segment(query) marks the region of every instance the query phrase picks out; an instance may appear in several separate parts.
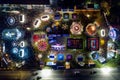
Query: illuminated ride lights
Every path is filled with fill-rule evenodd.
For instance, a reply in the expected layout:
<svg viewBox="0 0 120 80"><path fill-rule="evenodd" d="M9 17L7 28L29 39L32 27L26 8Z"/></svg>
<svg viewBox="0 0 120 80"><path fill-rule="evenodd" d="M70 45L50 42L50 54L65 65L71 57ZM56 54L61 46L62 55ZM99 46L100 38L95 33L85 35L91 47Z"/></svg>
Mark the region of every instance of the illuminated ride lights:
<svg viewBox="0 0 120 80"><path fill-rule="evenodd" d="M70 62L65 62L65 65L66 69L70 69Z"/></svg>
<svg viewBox="0 0 120 80"><path fill-rule="evenodd" d="M72 19L75 20L78 18L78 15L75 13L72 14Z"/></svg>
<svg viewBox="0 0 120 80"><path fill-rule="evenodd" d="M114 41L119 37L119 33L118 29L114 28L110 28L109 33L108 34L110 38Z"/></svg>
<svg viewBox="0 0 120 80"><path fill-rule="evenodd" d="M46 51L48 48L48 44L46 40L42 39L40 39L37 43L37 47L39 50L40 51Z"/></svg>
<svg viewBox="0 0 120 80"><path fill-rule="evenodd" d="M64 59L64 54L60 53L57 55L57 60L59 61L63 61Z"/></svg>
<svg viewBox="0 0 120 80"><path fill-rule="evenodd" d="M23 48L24 47L26 46L26 42L25 41L21 41L19 44L19 46Z"/></svg>
<svg viewBox="0 0 120 80"><path fill-rule="evenodd" d="M76 58L76 61L79 62L83 62L84 61L84 57L82 55L78 55Z"/></svg>
<svg viewBox="0 0 120 80"><path fill-rule="evenodd" d="M77 39L71 38L67 38L67 48L70 49L83 49L84 45L83 47L83 39L79 39L75 38Z"/></svg>
<svg viewBox="0 0 120 80"><path fill-rule="evenodd" d="M57 64L54 62L46 62L47 67L48 66L53 66Z"/></svg>
<svg viewBox="0 0 120 80"><path fill-rule="evenodd" d="M106 36L106 32L105 29L101 29L101 30L100 34L101 32L101 37L105 37Z"/></svg>
<svg viewBox="0 0 120 80"><path fill-rule="evenodd" d="M29 53L28 48L25 48L13 47L11 51L11 56L13 60L20 60L23 59L21 60L26 59L29 57Z"/></svg>
<svg viewBox="0 0 120 80"><path fill-rule="evenodd" d="M55 13L54 18L55 21L57 21L61 20L61 14L59 13Z"/></svg>
<svg viewBox="0 0 120 80"><path fill-rule="evenodd" d="M5 53L6 52L5 43L3 43L2 46L2 52Z"/></svg>
<svg viewBox="0 0 120 80"><path fill-rule="evenodd" d="M65 50L65 45L55 44L56 45L51 45L51 48L54 50L59 50L57 51L64 50Z"/></svg>
<svg viewBox="0 0 120 80"><path fill-rule="evenodd" d="M95 51L97 51L99 48L99 38L88 38L87 41L87 46L88 50Z"/></svg>
<svg viewBox="0 0 120 80"><path fill-rule="evenodd" d="M110 59L114 58L115 56L115 52L111 51L108 51L107 54L107 58Z"/></svg>
<svg viewBox="0 0 120 80"><path fill-rule="evenodd" d="M81 23L73 22L70 28L70 32L75 35L79 35L82 34L83 30L83 27Z"/></svg>
<svg viewBox="0 0 120 80"><path fill-rule="evenodd" d="M18 43L15 41L13 41L12 44L12 46L18 46Z"/></svg>
<svg viewBox="0 0 120 80"><path fill-rule="evenodd" d="M38 34L34 34L33 37L32 37L34 42L36 42L40 39Z"/></svg>
<svg viewBox="0 0 120 80"><path fill-rule="evenodd" d="M89 24L88 24L86 28L86 33L87 31L88 35L93 36L96 34L96 30L97 30L95 25L91 23Z"/></svg>
<svg viewBox="0 0 120 80"><path fill-rule="evenodd" d="M106 60L104 57L100 56L99 55L98 61L103 64L107 61Z"/></svg>
<svg viewBox="0 0 120 80"><path fill-rule="evenodd" d="M67 61L72 60L73 56L71 54L67 54L66 57L66 59Z"/></svg>
<svg viewBox="0 0 120 80"><path fill-rule="evenodd" d="M103 46L105 43L106 42L104 38L103 40L101 37L100 41L100 45Z"/></svg>
<svg viewBox="0 0 120 80"><path fill-rule="evenodd" d="M53 32L52 31L51 27L47 27L46 30L46 32L51 33L49 32Z"/></svg>
<svg viewBox="0 0 120 80"><path fill-rule="evenodd" d="M10 16L12 17L8 17L7 20L8 24L10 25L14 25L16 21L14 17Z"/></svg>
<svg viewBox="0 0 120 80"><path fill-rule="evenodd" d="M92 51L90 55L93 60L98 60L99 57L99 53L96 51Z"/></svg>
<svg viewBox="0 0 120 80"><path fill-rule="evenodd" d="M46 33L42 32L38 32L40 33L34 33L32 37L32 41L35 42L36 42L41 39L47 39L47 37Z"/></svg>
<svg viewBox="0 0 120 80"><path fill-rule="evenodd" d="M17 40L23 37L24 35L24 33L18 29L5 29L4 31L3 29L2 36L3 39L12 40Z"/></svg>
<svg viewBox="0 0 120 80"><path fill-rule="evenodd" d="M55 60L56 57L55 54L52 53L47 57L51 60Z"/></svg>
<svg viewBox="0 0 120 80"><path fill-rule="evenodd" d="M41 20L37 18L36 20L35 18L35 21L33 23L34 28L39 28L41 24Z"/></svg>
<svg viewBox="0 0 120 80"><path fill-rule="evenodd" d="M68 25L67 24L63 24L62 27L63 30L67 30L68 29Z"/></svg>
<svg viewBox="0 0 120 80"><path fill-rule="evenodd" d="M63 19L65 20L69 20L70 16L69 13L63 13Z"/></svg>
<svg viewBox="0 0 120 80"><path fill-rule="evenodd" d="M24 14L20 14L19 17L19 21L20 23L24 23L25 21L25 15Z"/></svg>
<svg viewBox="0 0 120 80"><path fill-rule="evenodd" d="M19 50L19 54L18 55L20 59L27 59L29 57L29 53L28 48L22 48Z"/></svg>
<svg viewBox="0 0 120 80"><path fill-rule="evenodd" d="M19 56L22 57L24 57L25 54L24 49L21 49L19 52Z"/></svg>
<svg viewBox="0 0 120 80"><path fill-rule="evenodd" d="M76 61L80 66L84 66L86 64L84 63L85 57L82 55L77 55L76 60Z"/></svg>
<svg viewBox="0 0 120 80"><path fill-rule="evenodd" d="M12 49L12 53L17 54L19 50L17 49L19 48L15 47Z"/></svg>
<svg viewBox="0 0 120 80"><path fill-rule="evenodd" d="M107 45L107 51L109 52L110 51L115 52L115 43L111 42L108 42Z"/></svg>
<svg viewBox="0 0 120 80"><path fill-rule="evenodd" d="M41 18L42 21L48 21L50 19L50 15L42 15Z"/></svg>

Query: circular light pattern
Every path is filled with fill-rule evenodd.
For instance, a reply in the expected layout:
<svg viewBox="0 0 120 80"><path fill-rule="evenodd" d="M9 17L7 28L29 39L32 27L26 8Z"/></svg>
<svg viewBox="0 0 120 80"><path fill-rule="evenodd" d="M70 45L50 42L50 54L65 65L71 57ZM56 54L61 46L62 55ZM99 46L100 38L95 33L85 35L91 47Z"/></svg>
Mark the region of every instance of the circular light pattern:
<svg viewBox="0 0 120 80"><path fill-rule="evenodd" d="M13 17L9 17L8 16L7 21L9 25L14 25L15 23L15 18Z"/></svg>
<svg viewBox="0 0 120 80"><path fill-rule="evenodd" d="M98 60L99 56L99 53L96 51L92 51L91 54L90 54L92 59L94 60Z"/></svg>
<svg viewBox="0 0 120 80"><path fill-rule="evenodd" d="M16 54L16 52L17 54L19 50L18 49L18 48L14 48L13 47L12 52Z"/></svg>
<svg viewBox="0 0 120 80"><path fill-rule="evenodd" d="M96 26L94 24L90 23L91 24L88 24L86 28L86 33L87 31L88 35L93 36L96 34Z"/></svg>
<svg viewBox="0 0 120 80"><path fill-rule="evenodd" d="M101 46L105 44L105 40L104 39L100 39L100 42Z"/></svg>
<svg viewBox="0 0 120 80"><path fill-rule="evenodd" d="M46 51L48 47L48 44L46 40L44 39L42 39L38 41L37 46L40 52L41 51Z"/></svg>
<svg viewBox="0 0 120 80"><path fill-rule="evenodd" d="M44 56L42 54L38 54L38 58L40 59Z"/></svg>
<svg viewBox="0 0 120 80"><path fill-rule="evenodd" d="M73 56L71 54L67 54L66 56L66 60L72 60Z"/></svg>
<svg viewBox="0 0 120 80"><path fill-rule="evenodd" d="M84 59L83 55L79 55L76 57L76 61L79 62L83 62L84 60Z"/></svg>
<svg viewBox="0 0 120 80"><path fill-rule="evenodd" d="M83 27L81 23L73 22L70 29L71 33L75 35L79 35L82 34L83 30Z"/></svg>
<svg viewBox="0 0 120 80"><path fill-rule="evenodd" d="M57 60L59 61L63 61L64 59L64 54L60 53L57 55Z"/></svg>

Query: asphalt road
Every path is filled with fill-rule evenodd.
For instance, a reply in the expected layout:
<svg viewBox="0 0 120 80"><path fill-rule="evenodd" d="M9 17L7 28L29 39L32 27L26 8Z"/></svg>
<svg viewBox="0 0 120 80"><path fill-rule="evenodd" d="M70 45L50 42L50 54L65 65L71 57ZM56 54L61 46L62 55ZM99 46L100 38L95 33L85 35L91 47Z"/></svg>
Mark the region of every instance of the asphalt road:
<svg viewBox="0 0 120 80"><path fill-rule="evenodd" d="M84 69L80 70L81 69L77 70L45 70L39 71L41 70L35 71L0 71L0 80L120 80L119 78L120 74L120 69L116 68L118 69L113 69L109 72L108 73L104 72L99 69L86 69L82 70Z"/></svg>

